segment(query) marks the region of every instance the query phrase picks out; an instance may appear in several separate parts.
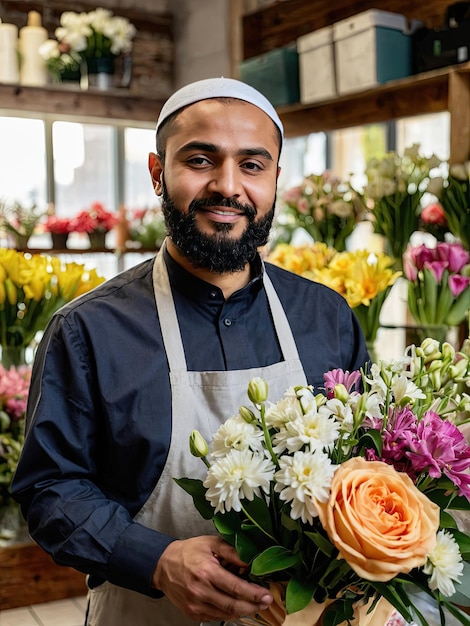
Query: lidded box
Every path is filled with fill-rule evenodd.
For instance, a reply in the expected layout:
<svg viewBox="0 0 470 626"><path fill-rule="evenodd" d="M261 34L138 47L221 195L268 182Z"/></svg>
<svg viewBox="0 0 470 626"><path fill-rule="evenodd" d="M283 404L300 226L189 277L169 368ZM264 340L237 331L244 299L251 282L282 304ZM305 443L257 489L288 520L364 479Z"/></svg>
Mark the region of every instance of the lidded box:
<svg viewBox="0 0 470 626"><path fill-rule="evenodd" d="M241 80L257 89L270 100L273 106L280 106L299 102L299 79L298 56L296 45L276 49L259 56L248 59L240 63L239 67Z"/></svg>
<svg viewBox="0 0 470 626"><path fill-rule="evenodd" d="M337 84L339 95L369 88L381 83L405 77L412 73L412 50L411 33L421 24L416 19L410 23L404 15L372 9L335 23L333 27Z"/></svg>
<svg viewBox="0 0 470 626"><path fill-rule="evenodd" d="M331 98L337 95L335 71L333 37L333 26L328 26L302 36L297 39L297 49L299 58L300 102L306 104Z"/></svg>

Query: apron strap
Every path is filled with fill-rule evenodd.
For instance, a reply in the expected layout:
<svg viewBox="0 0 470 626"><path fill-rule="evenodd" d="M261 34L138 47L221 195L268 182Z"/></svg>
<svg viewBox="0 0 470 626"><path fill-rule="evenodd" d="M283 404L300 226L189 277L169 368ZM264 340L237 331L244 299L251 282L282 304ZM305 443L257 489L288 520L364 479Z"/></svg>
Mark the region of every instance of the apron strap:
<svg viewBox="0 0 470 626"><path fill-rule="evenodd" d="M163 340L169 365L170 372L187 371L186 359L167 270L163 256L163 250L167 248L164 242L154 261L153 272L153 278L154 292ZM263 262L263 282L283 356L286 361L299 359L298 351L295 342L287 317L277 294L267 273Z"/></svg>

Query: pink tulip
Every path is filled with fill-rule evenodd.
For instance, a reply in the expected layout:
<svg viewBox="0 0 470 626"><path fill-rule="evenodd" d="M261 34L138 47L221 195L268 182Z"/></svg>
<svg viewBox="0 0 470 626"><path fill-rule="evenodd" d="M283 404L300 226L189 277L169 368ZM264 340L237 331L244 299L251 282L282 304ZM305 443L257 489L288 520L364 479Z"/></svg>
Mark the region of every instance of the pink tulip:
<svg viewBox="0 0 470 626"><path fill-rule="evenodd" d="M449 277L449 286L451 291L454 298L457 298L463 291L469 287L470 283L470 277L463 276L458 274L454 274Z"/></svg>
<svg viewBox="0 0 470 626"><path fill-rule="evenodd" d="M434 249L429 248L423 244L419 246L412 247L410 251L411 259L414 263L418 271L422 270L426 263L430 263L434 261L438 258Z"/></svg>
<svg viewBox="0 0 470 626"><path fill-rule="evenodd" d="M458 272L466 265L470 262L470 253L464 249L462 245L457 243L438 243L436 250L439 259L448 262L449 270L451 272Z"/></svg>
<svg viewBox="0 0 470 626"><path fill-rule="evenodd" d="M284 194L283 198L285 202L295 204L297 203L301 196L302 188L301 186L297 186L287 190Z"/></svg>
<svg viewBox="0 0 470 626"><path fill-rule="evenodd" d="M431 262L425 262L424 267L430 269L433 274L435 278L437 283L441 282L443 274L448 265L447 261L433 261Z"/></svg>
<svg viewBox="0 0 470 626"><path fill-rule="evenodd" d="M408 247L405 251L403 255L403 269L405 277L409 280L413 282L417 279L418 275L418 271L412 257L411 247Z"/></svg>

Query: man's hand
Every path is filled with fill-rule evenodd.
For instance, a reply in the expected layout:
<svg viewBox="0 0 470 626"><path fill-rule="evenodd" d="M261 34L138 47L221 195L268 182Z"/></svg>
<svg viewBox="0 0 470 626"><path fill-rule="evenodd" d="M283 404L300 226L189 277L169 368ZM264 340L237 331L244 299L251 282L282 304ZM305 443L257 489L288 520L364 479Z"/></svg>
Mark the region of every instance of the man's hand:
<svg viewBox="0 0 470 626"><path fill-rule="evenodd" d="M247 566L239 558L235 549L217 536L201 536L184 540L176 540L167 547L160 558L153 576L153 586L163 592L169 600L189 618L199 622L220 620L225 621L265 609L274 601L268 590L260 586L246 581L229 571L230 567L242 568ZM227 563L227 568L221 564Z"/></svg>

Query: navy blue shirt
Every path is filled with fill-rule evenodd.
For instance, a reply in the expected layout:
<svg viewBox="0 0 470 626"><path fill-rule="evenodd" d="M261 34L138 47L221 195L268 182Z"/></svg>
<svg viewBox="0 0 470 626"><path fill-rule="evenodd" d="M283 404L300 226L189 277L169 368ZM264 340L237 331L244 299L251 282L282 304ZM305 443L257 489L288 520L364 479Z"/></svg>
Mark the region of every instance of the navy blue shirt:
<svg viewBox="0 0 470 626"><path fill-rule="evenodd" d="M150 585L158 557L173 539L132 520L151 493L163 469L169 447L172 415L168 365L157 313L152 282L153 258L119 275L62 308L49 323L35 357L27 414L27 437L13 484L13 495L20 502L32 536L57 562L91 574L92 585L104 580L150 595L159 595ZM221 290L187 273L165 253L188 369L191 371L220 371L265 366L283 360L262 281L262 265L259 257L252 267L252 281L225 301ZM356 370L369 360L359 324L345 300L333 290L266 263L266 269L285 310L309 384L322 386L324 372L334 368ZM239 408L228 407L227 418Z"/></svg>

